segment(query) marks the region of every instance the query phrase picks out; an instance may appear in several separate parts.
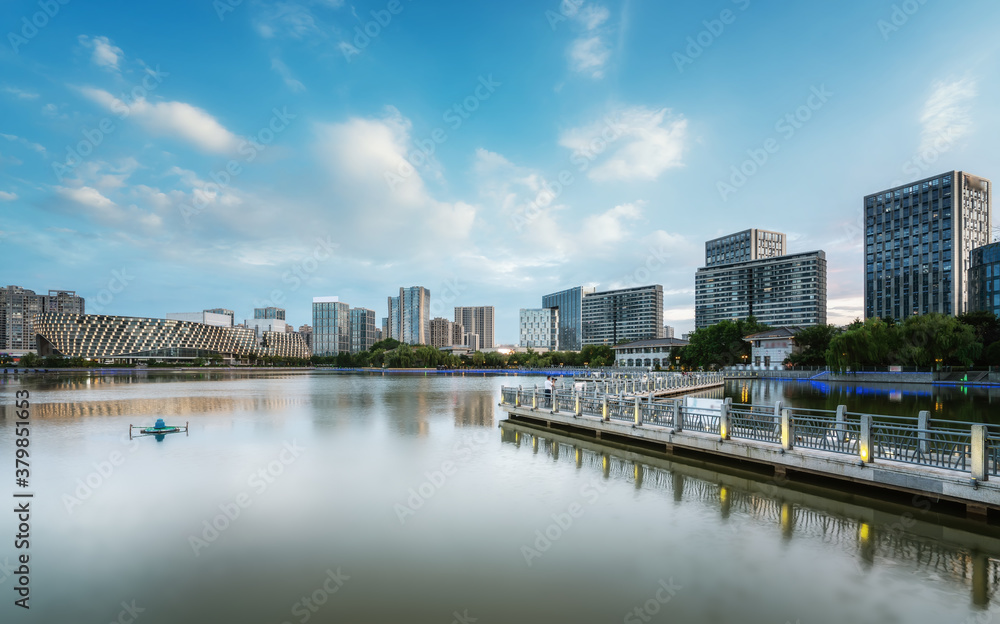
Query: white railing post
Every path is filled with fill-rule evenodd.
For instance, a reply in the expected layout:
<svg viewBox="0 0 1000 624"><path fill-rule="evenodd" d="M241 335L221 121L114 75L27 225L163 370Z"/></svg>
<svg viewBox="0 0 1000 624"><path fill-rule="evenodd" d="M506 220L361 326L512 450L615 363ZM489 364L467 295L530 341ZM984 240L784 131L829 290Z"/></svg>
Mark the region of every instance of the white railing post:
<svg viewBox="0 0 1000 624"><path fill-rule="evenodd" d="M537 410L538 408L537 386L535 386L532 390L532 410Z"/></svg>
<svg viewBox="0 0 1000 624"><path fill-rule="evenodd" d="M683 412L682 412L680 400L675 400L673 406L673 427L675 431L679 432L683 430Z"/></svg>
<svg viewBox="0 0 1000 624"><path fill-rule="evenodd" d="M918 413L918 450L921 455L928 455L930 446L927 431L930 427L930 412L927 410L923 410Z"/></svg>
<svg viewBox="0 0 1000 624"><path fill-rule="evenodd" d="M634 396L634 422L635 426L642 426L641 402L638 394Z"/></svg>
<svg viewBox="0 0 1000 624"><path fill-rule="evenodd" d="M988 477L988 431L986 425L973 425L971 428L971 442L970 457L971 463L970 470L972 478L978 481L986 481Z"/></svg>
<svg viewBox="0 0 1000 624"><path fill-rule="evenodd" d="M519 385L515 393L515 407L520 407L521 403L521 393L522 387L520 386Z"/></svg>
<svg viewBox="0 0 1000 624"><path fill-rule="evenodd" d="M551 401L551 413L555 414L558 413L558 391L554 386L550 394Z"/></svg>
<svg viewBox="0 0 1000 624"><path fill-rule="evenodd" d="M609 416L608 395L606 394L602 396L602 421L609 421L610 417Z"/></svg>
<svg viewBox="0 0 1000 624"><path fill-rule="evenodd" d="M730 439L731 421L731 416L730 412L732 404L732 398L726 398L720 408L720 436L722 440L726 440Z"/></svg>
<svg viewBox="0 0 1000 624"><path fill-rule="evenodd" d="M843 444L846 436L846 405L838 405L836 413L836 438L839 444Z"/></svg>
<svg viewBox="0 0 1000 624"><path fill-rule="evenodd" d="M781 409L781 434L782 448L785 450L790 450L793 448L794 434L794 423L789 410L787 409Z"/></svg>
<svg viewBox="0 0 1000 624"><path fill-rule="evenodd" d="M874 461L874 453L872 429L872 416L867 414L862 414L860 421L859 444L859 455L862 461L866 463L870 463Z"/></svg>
<svg viewBox="0 0 1000 624"><path fill-rule="evenodd" d="M582 405L581 398L578 392L574 392L575 406L574 410L574 414L578 417L582 415Z"/></svg>

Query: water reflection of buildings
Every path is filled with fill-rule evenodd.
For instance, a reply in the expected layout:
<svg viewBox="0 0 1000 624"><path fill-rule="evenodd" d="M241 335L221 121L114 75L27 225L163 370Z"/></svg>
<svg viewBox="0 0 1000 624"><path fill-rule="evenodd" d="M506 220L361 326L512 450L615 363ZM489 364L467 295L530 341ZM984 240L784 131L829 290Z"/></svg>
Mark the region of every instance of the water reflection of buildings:
<svg viewBox="0 0 1000 624"><path fill-rule="evenodd" d="M131 399L101 400L59 403L32 403L32 419L65 420L96 417L112 417L136 415L165 414L176 416L239 411L262 411L273 412L303 404L303 400L293 397L248 397L244 398L215 396L203 397L165 397L154 399ZM12 406L3 406L1 413L5 416L12 416Z"/></svg>
<svg viewBox="0 0 1000 624"><path fill-rule="evenodd" d="M485 392L459 391L454 394L454 422L457 427L475 426L480 427L492 427L494 423L494 410L497 399L492 393Z"/></svg>
<svg viewBox="0 0 1000 624"><path fill-rule="evenodd" d="M784 540L808 539L821 541L843 551L855 554L859 570L863 572L879 565L896 565L903 562L924 573L928 580L943 580L969 589L974 604L981 607L990 606L1000 584L1000 539L915 519L912 509L901 508L899 512L883 511L796 490L781 488L771 483L714 471L696 466L622 451L550 432L542 432L504 421L501 428L502 440L519 448L530 446L534 454L546 454L554 461L572 461L578 468L600 471L604 478L633 482L636 489L651 488L669 492L675 502L717 507L721 518L728 523L733 513L776 528Z"/></svg>

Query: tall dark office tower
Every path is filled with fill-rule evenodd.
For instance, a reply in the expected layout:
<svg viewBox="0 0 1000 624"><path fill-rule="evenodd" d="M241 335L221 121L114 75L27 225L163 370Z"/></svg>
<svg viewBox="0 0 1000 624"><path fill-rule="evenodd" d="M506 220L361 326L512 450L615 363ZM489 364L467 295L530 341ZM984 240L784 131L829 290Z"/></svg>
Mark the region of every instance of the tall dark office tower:
<svg viewBox="0 0 1000 624"><path fill-rule="evenodd" d="M991 196L989 180L959 171L951 171L864 197L865 231L865 317L889 317L901 319L911 315L933 313L956 315L966 311L969 289L970 251L989 243L991 228Z"/></svg>

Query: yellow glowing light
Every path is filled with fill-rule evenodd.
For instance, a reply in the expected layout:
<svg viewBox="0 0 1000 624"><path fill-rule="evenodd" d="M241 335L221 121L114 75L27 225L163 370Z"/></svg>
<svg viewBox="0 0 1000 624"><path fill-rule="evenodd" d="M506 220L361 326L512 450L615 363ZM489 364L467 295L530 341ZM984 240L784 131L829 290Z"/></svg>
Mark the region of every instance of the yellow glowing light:
<svg viewBox="0 0 1000 624"><path fill-rule="evenodd" d="M862 445L859 447L861 459L864 461L868 461L869 455L869 451L867 447L868 446Z"/></svg>
<svg viewBox="0 0 1000 624"><path fill-rule="evenodd" d="M862 541L868 541L870 538L870 526L865 523L861 523L859 530L859 539Z"/></svg>
<svg viewBox="0 0 1000 624"><path fill-rule="evenodd" d="M721 487L719 493L720 501L724 503L727 500L728 496L728 492L727 488L723 487Z"/></svg>

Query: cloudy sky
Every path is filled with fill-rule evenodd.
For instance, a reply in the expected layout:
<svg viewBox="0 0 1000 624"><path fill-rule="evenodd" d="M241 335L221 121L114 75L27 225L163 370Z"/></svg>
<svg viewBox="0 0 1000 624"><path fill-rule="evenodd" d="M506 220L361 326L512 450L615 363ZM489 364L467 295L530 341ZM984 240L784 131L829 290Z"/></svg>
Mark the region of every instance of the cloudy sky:
<svg viewBox="0 0 1000 624"><path fill-rule="evenodd" d="M280 304L293 324L310 323L310 298L331 295L386 316L386 298L403 286L422 285L431 290L434 314L449 316L453 305L496 305L498 341L516 341L518 308L539 306L542 294L574 286L664 285L666 321L684 332L693 327L694 271L704 262L704 240L754 226L788 233L791 251L826 250L829 264L830 321L846 323L862 313L863 269L858 224L864 194L956 168L1000 180L996 103L1000 84L1000 7L993 1L855 0L834 3L762 2L755 0L673 3L634 0L522 2L375 0L78 2L19 0L4 3L0 66L0 282L38 290L72 289L88 298L88 312L146 316L224 306L246 318L255 305Z"/></svg>

